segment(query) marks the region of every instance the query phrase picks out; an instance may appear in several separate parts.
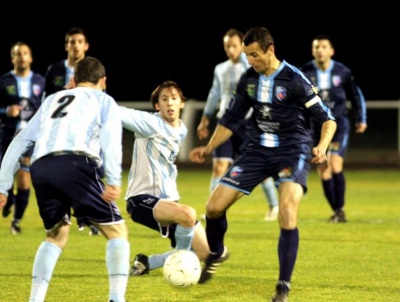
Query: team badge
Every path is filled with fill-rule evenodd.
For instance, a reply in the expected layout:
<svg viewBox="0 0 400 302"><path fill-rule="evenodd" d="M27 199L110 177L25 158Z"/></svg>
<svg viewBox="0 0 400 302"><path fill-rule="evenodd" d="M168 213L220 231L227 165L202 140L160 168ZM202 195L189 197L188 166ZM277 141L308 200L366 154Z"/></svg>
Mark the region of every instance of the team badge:
<svg viewBox="0 0 400 302"><path fill-rule="evenodd" d="M332 142L329 147L330 151L339 151L340 149L340 143L338 142Z"/></svg>
<svg viewBox="0 0 400 302"><path fill-rule="evenodd" d="M286 88L285 88L281 86L277 86L275 90L275 95L277 99L281 101L286 98L287 93Z"/></svg>
<svg viewBox="0 0 400 302"><path fill-rule="evenodd" d="M334 75L332 78L332 82L335 87L339 86L341 84L341 80L340 76Z"/></svg>
<svg viewBox="0 0 400 302"><path fill-rule="evenodd" d="M231 170L230 172L230 176L231 178L235 178L239 176L243 171L243 169L242 168L238 166L234 166Z"/></svg>
<svg viewBox="0 0 400 302"><path fill-rule="evenodd" d="M35 83L32 87L32 88L34 95L38 96L39 95L40 95L42 91L40 86L36 84Z"/></svg>
<svg viewBox="0 0 400 302"><path fill-rule="evenodd" d="M281 178L290 178L292 175L292 168L290 167L288 167L283 169L278 173L278 176Z"/></svg>

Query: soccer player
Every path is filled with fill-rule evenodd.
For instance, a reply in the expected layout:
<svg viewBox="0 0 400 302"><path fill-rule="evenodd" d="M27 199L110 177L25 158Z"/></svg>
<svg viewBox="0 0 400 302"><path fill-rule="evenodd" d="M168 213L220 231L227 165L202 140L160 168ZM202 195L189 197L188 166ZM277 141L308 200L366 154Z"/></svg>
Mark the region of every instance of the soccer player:
<svg viewBox="0 0 400 302"><path fill-rule="evenodd" d="M228 227L226 212L235 202L245 195L249 195L256 186L265 179L272 176L279 187L279 218L280 234L278 244L279 274L275 295L270 300L274 302L284 302L288 301L292 273L295 265L299 244L299 233L297 225L297 215L300 202L307 189L307 179L310 168L310 158L312 163L318 164L326 161L326 150L336 129L334 118L329 109L321 100L312 84L297 68L285 61L281 61L276 57L273 37L267 28L253 27L246 32L243 40L245 53L252 67L241 78L228 108L222 117L207 145L191 149L189 157L192 162L204 162L206 156L232 136L240 122L245 116L250 108L254 109L247 128L248 139L244 150L221 179L206 204L206 233L211 252L204 265L199 283L203 283L210 279L217 269L227 258L228 250L224 245L224 236ZM317 145L310 150L312 140L307 119L310 114L321 124L321 136Z"/></svg>
<svg viewBox="0 0 400 302"><path fill-rule="evenodd" d="M209 127L210 121L219 106L218 112L216 114L217 124L228 106L237 84L241 76L250 66L246 57L243 51L243 33L236 29L232 28L223 35L223 45L228 60L221 63L217 64L214 70L214 74L212 86L209 92L201 120L197 128L197 133L200 141L209 137ZM210 184L210 192L212 192L223 175L239 153L240 147L245 139L245 125L252 111L250 110L245 119L238 129L229 139L214 150L212 154L213 158L211 183ZM260 184L269 204L269 209L265 216L265 220L270 221L277 220L279 208L275 185L272 178L268 178Z"/></svg>
<svg viewBox="0 0 400 302"><path fill-rule="evenodd" d="M45 85L45 79L42 75L31 70L31 65L33 61L31 47L25 43L20 41L12 45L11 50L11 61L14 69L0 76L0 161L16 133L25 127L27 123L40 106ZM2 211L2 216L7 217L10 215L12 206L14 205L14 211L10 229L11 233L15 235L21 233L21 229L20 222L23 217L29 201L31 183L29 169L30 156L33 149L31 148L21 157L20 164L20 168L16 174L17 191L14 195L14 183L9 190L7 202Z"/></svg>
<svg viewBox="0 0 400 302"><path fill-rule="evenodd" d="M106 76L105 69L100 61L92 57L86 57L77 63L74 77L77 88L60 91L47 97L25 128L21 130L11 143L4 157L0 172L0 209L5 205L9 188L12 184L14 172L19 166L19 157L34 144L34 149L31 160L31 174L40 214L46 231L46 240L42 242L37 251L33 265L31 294L29 301L43 302L57 262L68 241L71 208L76 218L95 224L107 239L106 254L106 262L109 279L109 301L118 302L125 302L125 294L129 275L130 245L128 241L128 230L115 201L120 196L122 172L122 129L118 106L114 99L102 91L105 85ZM97 167L101 165L100 148L103 152L105 164L105 185L100 178Z"/></svg>
<svg viewBox="0 0 400 302"><path fill-rule="evenodd" d="M181 143L187 134L187 129L180 118L180 113L186 99L180 87L174 81L165 81L154 90L150 97L155 113L120 107L120 114L124 128L135 133L135 138L131 165L128 178L128 185L125 197L127 204L127 210L133 221L150 228L160 233L161 237L171 239L171 247L178 249L192 249L198 256L200 260L205 260L210 252L207 241L204 228L200 222L196 220L197 214L193 207L179 203L180 197L177 187L176 181L178 173L175 163ZM131 272L133 276L142 275L155 268L162 267L166 258L175 250L171 250L163 254L147 256L139 253L136 257Z"/></svg>
<svg viewBox="0 0 400 302"><path fill-rule="evenodd" d="M73 27L66 32L65 37L65 49L67 53L67 58L51 64L47 69L45 76L46 81L44 97L61 90L67 89L70 82L73 77L76 64L86 56L86 53L89 49L89 43L88 38L84 30L78 27ZM88 235L98 235L98 230L94 225L89 225L90 230ZM84 230L84 222L78 221L79 230ZM104 167L100 167L99 173L102 178L104 171Z"/></svg>
<svg viewBox="0 0 400 302"><path fill-rule="evenodd" d="M65 49L67 53L67 58L57 62L53 63L48 67L45 75L46 81L45 93L45 97L57 91L64 90L66 86L74 75L74 71L76 64L86 56L86 53L89 49L89 44L87 36L83 29L75 27L68 30L65 35Z"/></svg>
<svg viewBox="0 0 400 302"><path fill-rule="evenodd" d="M316 84L321 98L331 110L337 122L337 129L327 153L328 159L326 163L316 167L317 172L321 180L324 193L334 214L328 220L333 223L342 223L347 221L344 209L345 205L345 190L346 184L343 170L345 154L348 148L348 142L351 128L348 116L348 110L346 106L346 101L350 99L355 118L355 133L364 133L367 128L367 124L366 105L364 95L356 83L351 70L343 64L332 59L334 52L334 48L330 38L326 35L317 35L312 42L312 55L314 59L306 63L301 69L307 77ZM320 136L320 126L312 119L314 139L318 140Z"/></svg>

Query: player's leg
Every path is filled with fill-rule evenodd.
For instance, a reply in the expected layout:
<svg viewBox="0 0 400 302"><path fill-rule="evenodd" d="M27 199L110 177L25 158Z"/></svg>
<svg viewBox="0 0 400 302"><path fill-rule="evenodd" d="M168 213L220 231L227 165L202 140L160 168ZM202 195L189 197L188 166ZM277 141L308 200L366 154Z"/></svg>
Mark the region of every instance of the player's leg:
<svg viewBox="0 0 400 302"><path fill-rule="evenodd" d="M167 257L175 251L175 248L160 254L152 254L148 256L140 253L136 255L133 264L131 271L131 276L138 276L142 275L147 274L152 270L163 267L164 264ZM203 225L198 221L195 226L193 239L192 244L192 250L194 251L201 261L205 261L210 252L205 231ZM175 232L176 225L169 225L169 232ZM172 238L173 234L170 234L168 238ZM175 243L170 247L175 247ZM175 237L173 241L176 242Z"/></svg>
<svg viewBox="0 0 400 302"><path fill-rule="evenodd" d="M283 157L276 159L277 166L276 175L279 186L279 218L280 234L278 242L279 275L276 287L276 291L275 295L271 301L287 301L289 293L292 274L294 269L297 257L299 245L299 233L297 225L298 219L298 211L300 203L307 189L307 177L311 166L304 160L310 154L304 146L304 150L300 145L297 155L292 156L293 152L289 149L282 148L281 153ZM285 173L281 173L281 171L289 171ZM286 150L289 154L284 154Z"/></svg>
<svg viewBox="0 0 400 302"><path fill-rule="evenodd" d="M228 227L226 212L231 205L243 195L243 193L237 190L227 186L219 184L212 193L206 205L206 234L210 249L210 252L205 261L199 281L200 284L204 283L210 279L220 265L229 258L229 252L227 248L224 244L224 237Z"/></svg>
<svg viewBox="0 0 400 302"><path fill-rule="evenodd" d="M342 156L338 154L332 154L330 159L332 170L332 176L334 187L334 192L335 198L334 209L333 209L337 218L335 222L347 222L344 210L345 202L345 193L346 185L345 178L343 170L343 166L344 160Z"/></svg>
<svg viewBox="0 0 400 302"><path fill-rule="evenodd" d="M64 194L60 194L58 189L50 185L52 179L57 176L62 178L61 169L52 169L53 166L48 164L49 158L42 158L35 162L30 168L32 178L32 182L35 192L40 215L42 219L44 227L46 231L46 240L41 243L36 252L35 258L32 269L32 275L31 292L29 301L44 301L56 264L68 239L70 221L69 218L69 208L64 199Z"/></svg>
<svg viewBox="0 0 400 302"><path fill-rule="evenodd" d="M37 249L32 270L32 281L29 301L44 301L56 264L67 242L69 231L69 220L64 220L64 219L50 230L47 231L46 240L42 242L38 249Z"/></svg>
<svg viewBox="0 0 400 302"><path fill-rule="evenodd" d="M275 295L272 299L272 301L287 301L282 298L287 298L289 294L291 278L296 261L299 245L299 232L297 226L297 218L298 208L303 195L303 189L300 184L292 182L285 182L280 184L279 189L279 202L280 206L279 211L279 216L280 234L278 243L279 277L276 286L276 291Z"/></svg>
<svg viewBox="0 0 400 302"><path fill-rule="evenodd" d="M29 170L30 161L30 157L24 157L20 162L21 166L19 170L17 171L16 175L17 193L14 200L14 212L13 219L11 223L11 230L14 235L21 232L20 222L22 219L28 205L30 193L31 178Z"/></svg>
<svg viewBox="0 0 400 302"><path fill-rule="evenodd" d="M195 209L189 206L179 203L172 201L164 200L160 199L158 203L153 208L154 217L158 223L162 226L167 226L174 223L176 224L175 233L176 249L191 249L195 228L197 214Z"/></svg>
<svg viewBox="0 0 400 302"><path fill-rule="evenodd" d="M206 232L203 226L200 222L197 222L195 227L195 231L192 243L192 248L193 250L201 261L205 261L210 252L210 250L207 239Z"/></svg>
<svg viewBox="0 0 400 302"><path fill-rule="evenodd" d="M13 186L8 191L8 195L6 204L3 208L2 211L2 215L4 218L8 217L11 213L11 208L14 204L15 199L14 190L14 183Z"/></svg>
<svg viewBox="0 0 400 302"><path fill-rule="evenodd" d="M275 185L274 180L271 176L261 183L261 186L269 206L269 208L265 216L264 220L269 221L274 221L278 219L279 207L277 192Z"/></svg>
<svg viewBox="0 0 400 302"><path fill-rule="evenodd" d="M126 223L120 220L120 223L114 224L95 224L100 231L107 238L106 255L106 265L110 284L109 299L111 301L125 301L125 297L129 274L130 264L130 245L128 239L128 229Z"/></svg>

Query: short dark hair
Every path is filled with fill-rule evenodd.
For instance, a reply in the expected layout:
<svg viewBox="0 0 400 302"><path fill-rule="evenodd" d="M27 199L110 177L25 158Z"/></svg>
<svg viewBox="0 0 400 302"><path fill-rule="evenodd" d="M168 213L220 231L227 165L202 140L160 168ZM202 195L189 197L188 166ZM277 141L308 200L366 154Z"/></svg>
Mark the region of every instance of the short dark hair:
<svg viewBox="0 0 400 302"><path fill-rule="evenodd" d="M85 38L85 41L88 42L88 40L87 36L82 28L77 27L73 27L66 32L65 37L65 43L68 43L69 39L72 35L78 34L82 34Z"/></svg>
<svg viewBox="0 0 400 302"><path fill-rule="evenodd" d="M274 45L274 41L272 36L270 32L267 28L263 27L253 27L248 30L245 34L243 40L244 45L247 46L255 42L259 43L261 49L265 52L268 50L271 45Z"/></svg>
<svg viewBox="0 0 400 302"><path fill-rule="evenodd" d="M96 85L100 79L106 76L105 66L96 58L90 56L86 56L86 57L79 61L75 67L74 76L76 83L87 82L92 83Z"/></svg>
<svg viewBox="0 0 400 302"><path fill-rule="evenodd" d="M325 34L316 34L313 39L312 41L317 40L325 40L329 41L330 44L333 49L333 44L331 39L329 35Z"/></svg>
<svg viewBox="0 0 400 302"><path fill-rule="evenodd" d="M170 89L170 88L174 88L177 90L182 101L182 102L186 101L186 98L183 93L181 89L176 82L170 80L166 80L168 81L165 81L161 84L151 93L150 100L152 104L154 109L155 109L155 104L159 102L159 98L162 90L165 88Z"/></svg>

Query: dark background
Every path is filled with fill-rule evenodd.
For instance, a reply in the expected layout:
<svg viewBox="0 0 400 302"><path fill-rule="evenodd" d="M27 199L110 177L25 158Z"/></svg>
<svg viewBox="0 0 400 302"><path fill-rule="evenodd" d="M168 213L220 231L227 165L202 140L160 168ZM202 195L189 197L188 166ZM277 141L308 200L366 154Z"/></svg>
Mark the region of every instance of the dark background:
<svg viewBox="0 0 400 302"><path fill-rule="evenodd" d="M286 2L271 5L266 2L240 2L240 6L233 7L232 2L218 12L207 3L192 3L190 8L177 6L172 3L141 3L140 7L132 3L120 4L112 2L100 7L78 7L80 3L64 2L54 2L54 7L43 8L15 2L13 10L7 11L2 9L0 15L0 74L12 69L9 52L12 44L20 40L28 43L33 49L33 70L43 74L49 64L66 58L64 47L64 33L73 26L82 27L88 35L90 46L87 55L98 57L105 64L107 71L107 91L118 101L133 101L148 100L152 90L163 81L169 79L177 81L187 97L205 101L212 82L213 70L216 64L226 59L222 43L223 34L232 26L244 31L253 26L266 26L274 36L277 58L299 66L311 59L311 40L315 34L322 33L330 35L334 43L336 51L334 58L350 67L367 100L399 100L399 94L399 28L397 10L393 7L383 5L358 7L353 10L345 6L331 7L326 3L293 6ZM226 5L221 1L220 7Z"/></svg>

